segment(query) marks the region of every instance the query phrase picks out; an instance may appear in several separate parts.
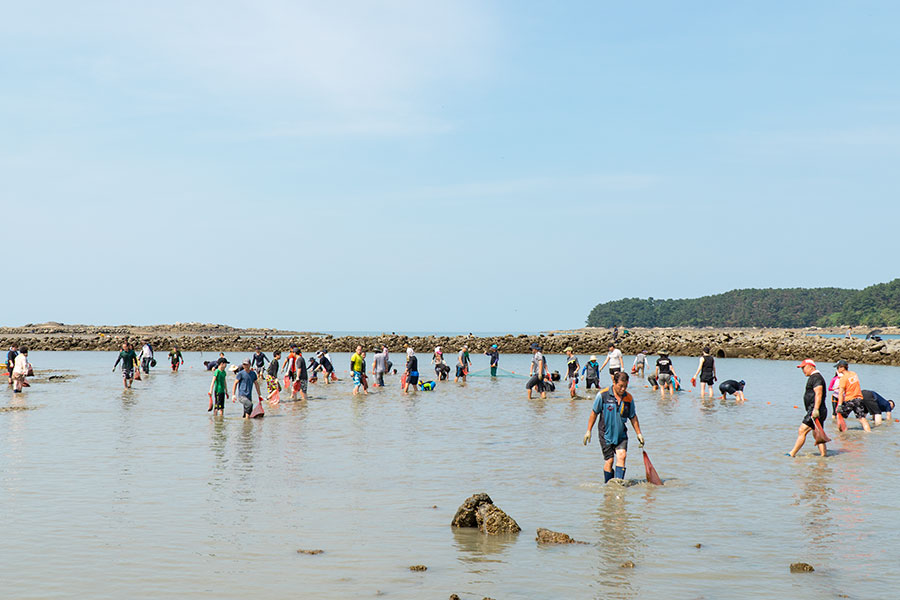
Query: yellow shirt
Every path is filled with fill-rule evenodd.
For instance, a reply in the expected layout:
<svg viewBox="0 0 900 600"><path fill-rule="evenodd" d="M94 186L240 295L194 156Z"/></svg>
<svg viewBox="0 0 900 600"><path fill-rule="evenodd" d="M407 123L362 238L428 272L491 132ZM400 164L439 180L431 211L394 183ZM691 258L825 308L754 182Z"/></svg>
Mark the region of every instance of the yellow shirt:
<svg viewBox="0 0 900 600"><path fill-rule="evenodd" d="M355 372L363 372L363 359L358 353L354 353L351 357L350 362L351 360L351 370Z"/></svg>

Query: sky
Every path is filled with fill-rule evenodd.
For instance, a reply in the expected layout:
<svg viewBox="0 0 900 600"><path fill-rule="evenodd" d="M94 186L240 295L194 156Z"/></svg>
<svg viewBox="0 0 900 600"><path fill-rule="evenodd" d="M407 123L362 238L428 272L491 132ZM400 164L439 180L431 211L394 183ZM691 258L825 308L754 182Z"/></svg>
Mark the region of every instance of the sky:
<svg viewBox="0 0 900 600"><path fill-rule="evenodd" d="M0 0L0 203L6 270L2 325L55 321L98 324L198 322L317 331L531 331L582 326L595 303L627 297L683 298L753 287L863 287L899 276L890 233L900 214L900 78L898 74L900 4L889 2L668 2L388 1L382 2L212 1L132 3Z"/></svg>

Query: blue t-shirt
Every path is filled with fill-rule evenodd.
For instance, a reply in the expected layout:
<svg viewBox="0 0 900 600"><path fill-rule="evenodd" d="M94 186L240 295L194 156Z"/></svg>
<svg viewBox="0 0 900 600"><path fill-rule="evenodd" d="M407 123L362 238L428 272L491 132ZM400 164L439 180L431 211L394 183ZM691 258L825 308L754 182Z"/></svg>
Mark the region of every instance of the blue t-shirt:
<svg viewBox="0 0 900 600"><path fill-rule="evenodd" d="M633 399L630 393L626 392L623 399L619 402L611 388L605 388L597 394L592 410L598 415L598 435L602 433L604 442L608 445L617 445L627 438L626 421L635 417L636 413Z"/></svg>
<svg viewBox="0 0 900 600"><path fill-rule="evenodd" d="M236 377L238 384L238 396L244 396L242 397L252 398L252 392L254 383L257 379L257 374L253 371L242 370L237 373Z"/></svg>

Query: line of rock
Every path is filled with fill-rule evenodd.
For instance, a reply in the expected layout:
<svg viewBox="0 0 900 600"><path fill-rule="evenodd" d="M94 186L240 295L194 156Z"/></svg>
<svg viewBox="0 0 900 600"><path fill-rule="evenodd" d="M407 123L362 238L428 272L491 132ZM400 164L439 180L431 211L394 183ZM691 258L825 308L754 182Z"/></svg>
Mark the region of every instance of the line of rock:
<svg viewBox="0 0 900 600"><path fill-rule="evenodd" d="M469 336L409 336L390 334L375 336L359 336L301 335L277 337L230 335L150 335L149 339L157 351L166 351L177 345L182 351L227 352L249 352L258 347L268 354L277 349L284 350L295 344L308 353L320 349L327 349L332 352L353 352L358 344L368 351L379 350L384 343L391 351L401 352L411 345L419 354L430 354L435 346L441 346L445 353L454 353L466 344L472 354L483 353L496 343L502 353L529 353L532 342L541 345L545 353L562 353L567 346L572 346L578 355L593 354L604 355L611 337L608 331L582 331L569 333L539 335ZM653 354L666 349L672 356L698 356L705 345L709 346L714 356L721 358L751 358L785 360L800 360L807 358L823 361L847 360L852 363L892 365L900 365L900 340L874 340L830 338L808 335L802 330L737 330L639 329L619 337L617 345L625 354L633 354L645 349ZM5 335L0 338L0 347L6 348L14 341L35 350L64 350L117 351L125 336L119 335L73 336ZM136 343L142 338L131 338Z"/></svg>

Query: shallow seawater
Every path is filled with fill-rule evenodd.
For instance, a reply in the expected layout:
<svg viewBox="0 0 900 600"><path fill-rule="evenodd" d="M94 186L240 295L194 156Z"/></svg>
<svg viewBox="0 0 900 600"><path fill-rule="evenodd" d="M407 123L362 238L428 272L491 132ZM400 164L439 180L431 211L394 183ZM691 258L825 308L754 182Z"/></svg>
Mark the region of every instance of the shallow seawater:
<svg viewBox="0 0 900 600"><path fill-rule="evenodd" d="M110 372L115 355L104 353L32 353L38 377L31 388L16 397L7 389L0 413L0 507L4 516L0 571L3 598L447 598L452 592L466 598L896 598L896 563L900 422L864 434L854 419L843 435L829 422L830 456L820 460L810 442L795 460L785 456L796 436L805 379L792 362L718 359L719 379L746 379L748 403L700 399L694 390L663 399L636 380L631 385L652 461L666 485L647 485L639 449L632 433L626 485L603 485L600 444L581 445L593 397L570 399L562 386L546 400L526 400L522 379L471 377L467 384L440 383L436 390L403 397L397 376L367 397L352 397L350 380L310 386L310 400L268 408L265 420L241 421L239 405L227 402L224 420L207 414L209 378L198 353L187 353L185 369L175 374L160 366L132 390L123 392L119 373ZM484 491L523 527L521 534L496 538L449 527L457 506L469 495ZM859 365L862 386L895 398L899 369ZM565 532L586 544L539 548L534 539L538 526ZM674 358L676 369L686 382L696 369L697 358ZM504 355L500 366L526 373L529 357ZM790 562L814 564L814 574L790 574ZM343 374L349 355L335 355L335 363ZM52 373L78 375L75 379L47 381ZM563 357L550 356L551 367L563 371ZM298 554L297 549L322 549L319 555ZM486 357L476 356L476 370L486 366ZM415 564L428 565L426 572L410 572Z"/></svg>

